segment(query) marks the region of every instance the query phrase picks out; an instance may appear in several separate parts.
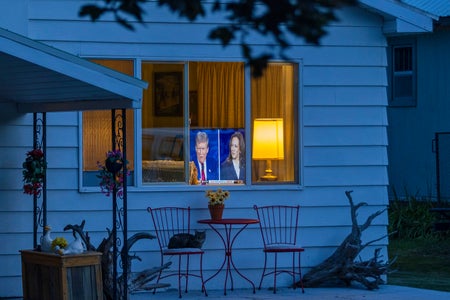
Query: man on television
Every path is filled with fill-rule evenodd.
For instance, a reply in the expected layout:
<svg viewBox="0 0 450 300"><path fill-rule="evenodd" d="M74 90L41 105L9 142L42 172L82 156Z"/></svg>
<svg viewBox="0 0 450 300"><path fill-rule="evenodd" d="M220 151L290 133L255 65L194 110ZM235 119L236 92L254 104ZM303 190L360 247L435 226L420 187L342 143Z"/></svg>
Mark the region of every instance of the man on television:
<svg viewBox="0 0 450 300"><path fill-rule="evenodd" d="M198 171L198 179L201 184L206 184L210 180L218 180L217 160L212 157L208 156L209 148L209 140L208 136L205 132L199 131L196 136L195 141L195 147L196 159L194 160Z"/></svg>

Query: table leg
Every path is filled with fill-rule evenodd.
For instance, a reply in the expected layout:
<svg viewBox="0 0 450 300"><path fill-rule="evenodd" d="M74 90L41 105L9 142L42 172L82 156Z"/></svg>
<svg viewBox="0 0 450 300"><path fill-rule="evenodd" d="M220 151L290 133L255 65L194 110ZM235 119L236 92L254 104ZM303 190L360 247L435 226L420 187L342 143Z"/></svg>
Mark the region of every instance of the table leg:
<svg viewBox="0 0 450 300"><path fill-rule="evenodd" d="M214 274L204 281L205 285L206 285L207 282L217 276L223 269L227 261L227 258L225 254L224 259L221 265L218 269ZM215 227L210 224L208 224L217 234L221 239L223 244L224 244L224 247L226 247L226 242L222 235L221 234ZM226 283L225 281L224 295L226 295ZM226 253L226 250L225 251Z"/></svg>
<svg viewBox="0 0 450 300"><path fill-rule="evenodd" d="M232 224L224 224L225 230L225 237L220 231L210 224L208 225L216 232L223 242L225 254L224 259L219 269L210 277L205 281L205 283L219 274L223 270L226 264L225 274L224 291L224 295L226 295L226 290L228 281L228 277L230 278L231 290L235 289L234 288L234 282L232 274L232 268L240 276L251 284L253 288L253 294L256 291L254 283L240 272L234 263L233 259L232 252L233 245L237 237L249 224L245 224L232 236Z"/></svg>
<svg viewBox="0 0 450 300"><path fill-rule="evenodd" d="M255 284L248 278L241 273L235 265L233 260L232 251L233 245L237 237L248 225L248 224L243 225L236 233L233 238L231 238L232 226L230 223L228 230L227 236L227 240L229 244L228 250L229 260L229 264L231 263L231 265L235 271L235 272L252 285L253 289L253 291L254 295L256 290L255 288ZM227 268L230 269L230 278L231 276L231 270L230 266Z"/></svg>

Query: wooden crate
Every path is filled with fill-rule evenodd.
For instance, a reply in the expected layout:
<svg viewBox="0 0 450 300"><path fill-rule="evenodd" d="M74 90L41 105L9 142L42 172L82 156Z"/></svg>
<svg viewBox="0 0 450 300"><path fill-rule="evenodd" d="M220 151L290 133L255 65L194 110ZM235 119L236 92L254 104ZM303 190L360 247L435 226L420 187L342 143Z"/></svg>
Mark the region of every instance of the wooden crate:
<svg viewBox="0 0 450 300"><path fill-rule="evenodd" d="M23 299L27 300L53 300L57 299L66 300L103 300L103 290L101 268L101 253L97 252L87 252L76 255L60 255L30 250L21 250L22 266Z"/></svg>

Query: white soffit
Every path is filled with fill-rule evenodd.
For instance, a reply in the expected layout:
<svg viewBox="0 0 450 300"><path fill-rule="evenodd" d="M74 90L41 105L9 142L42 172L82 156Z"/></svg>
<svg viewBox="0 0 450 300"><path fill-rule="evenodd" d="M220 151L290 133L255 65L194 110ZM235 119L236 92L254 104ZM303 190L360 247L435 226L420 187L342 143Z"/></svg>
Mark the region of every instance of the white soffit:
<svg viewBox="0 0 450 300"><path fill-rule="evenodd" d="M424 33L433 31L433 21L437 18L430 14L424 12L395 0L359 0L362 6L381 14L385 19L384 31L388 34L409 33Z"/></svg>
<svg viewBox="0 0 450 300"><path fill-rule="evenodd" d="M123 108L141 108L143 90L149 86L146 82L91 62L76 56L6 30L0 27L0 103L16 104L18 112L80 111L85 110Z"/></svg>

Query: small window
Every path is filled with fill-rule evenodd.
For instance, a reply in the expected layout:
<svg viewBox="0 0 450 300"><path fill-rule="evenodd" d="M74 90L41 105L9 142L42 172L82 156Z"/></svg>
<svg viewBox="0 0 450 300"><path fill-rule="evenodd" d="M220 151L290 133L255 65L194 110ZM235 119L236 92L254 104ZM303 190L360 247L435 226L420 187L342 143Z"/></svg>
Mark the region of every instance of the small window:
<svg viewBox="0 0 450 300"><path fill-rule="evenodd" d="M112 149L111 133L112 121L111 110L96 110L94 111L87 111L83 112L83 129L82 133L83 143L83 186L97 186L100 181L98 177L99 168L97 164L98 161L103 161L106 157L107 152L116 149ZM128 109L126 113L127 123L127 159L128 163L127 167L130 172L129 181L129 185L133 183L134 169L134 112ZM134 74L133 61L129 60L111 60L93 59L92 61L99 64L121 72L131 76Z"/></svg>
<svg viewBox="0 0 450 300"><path fill-rule="evenodd" d="M403 107L407 107L416 106L416 74L415 49L415 44L412 42L402 42L396 41L391 43L390 50L389 80L390 86L390 100L389 102L390 106Z"/></svg>

